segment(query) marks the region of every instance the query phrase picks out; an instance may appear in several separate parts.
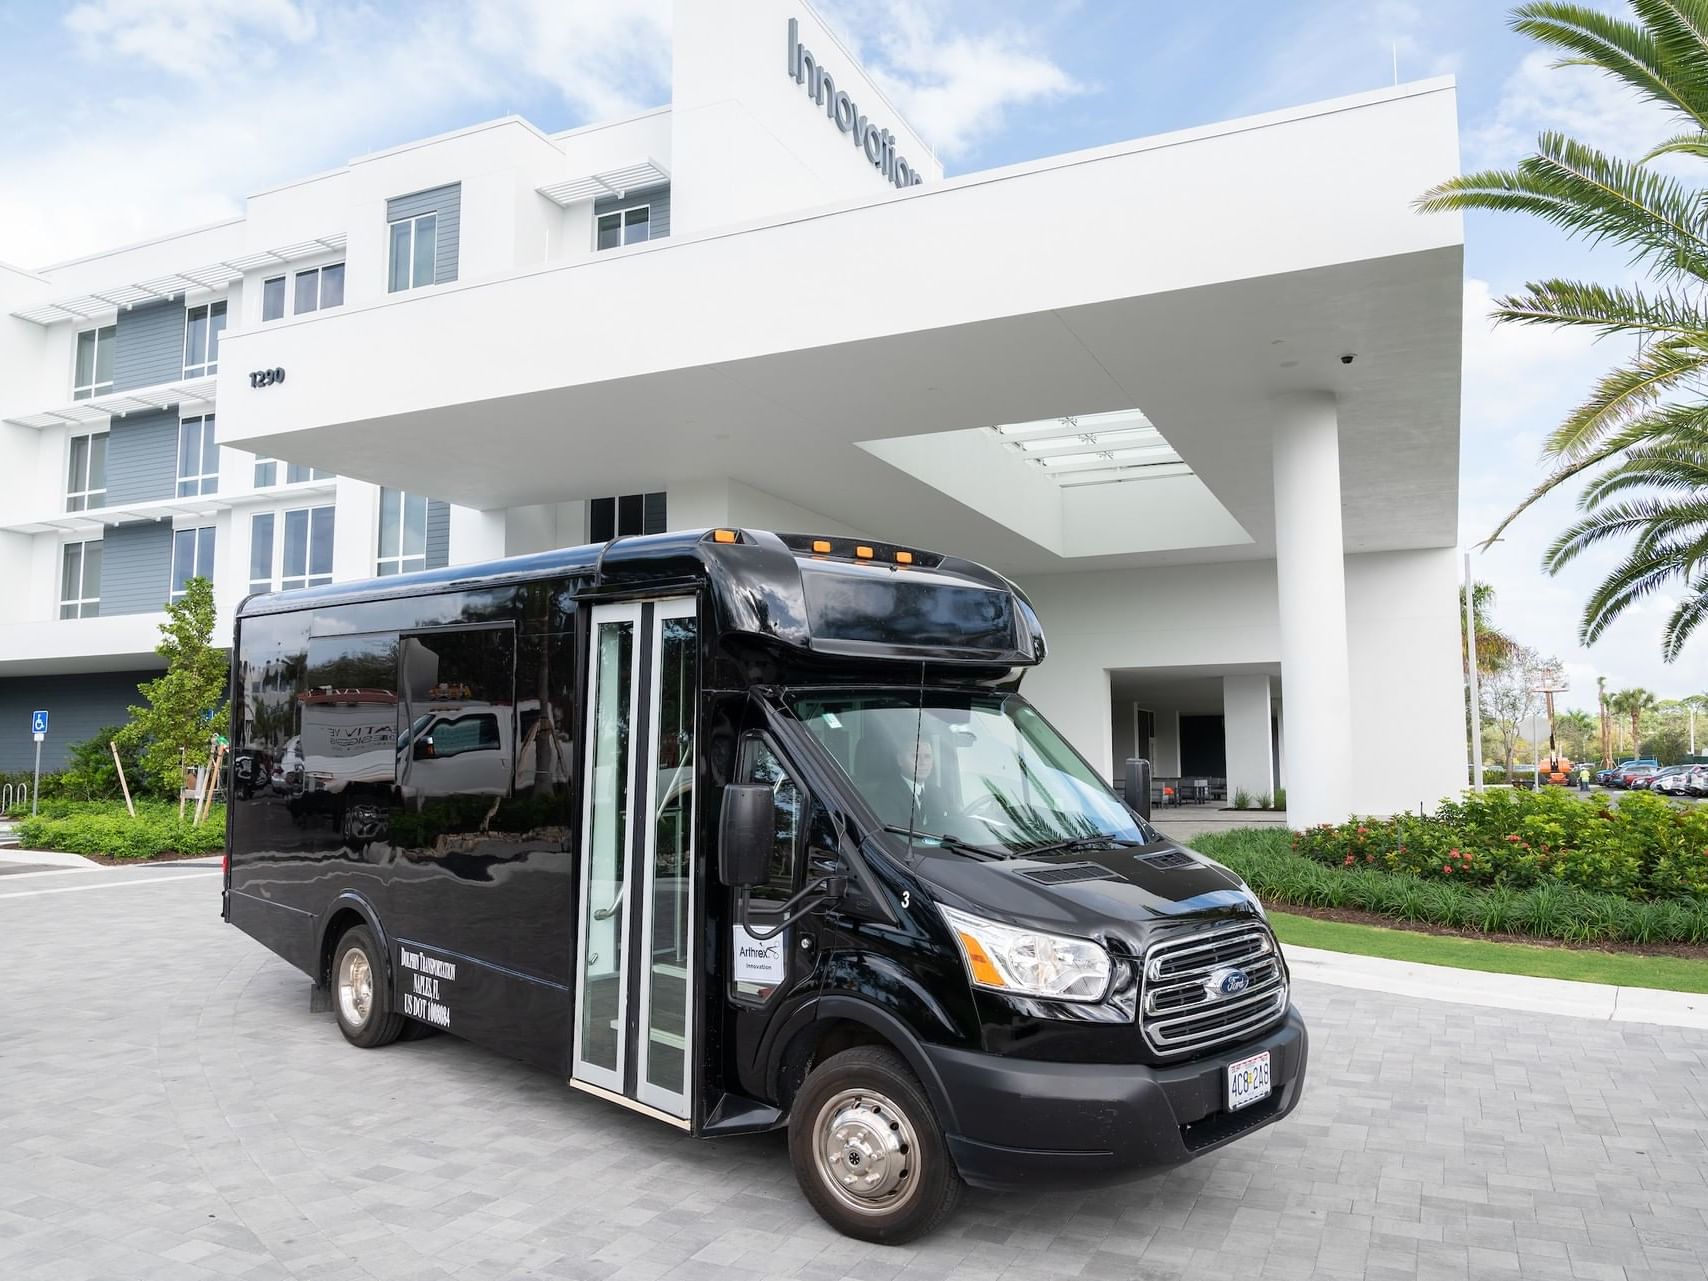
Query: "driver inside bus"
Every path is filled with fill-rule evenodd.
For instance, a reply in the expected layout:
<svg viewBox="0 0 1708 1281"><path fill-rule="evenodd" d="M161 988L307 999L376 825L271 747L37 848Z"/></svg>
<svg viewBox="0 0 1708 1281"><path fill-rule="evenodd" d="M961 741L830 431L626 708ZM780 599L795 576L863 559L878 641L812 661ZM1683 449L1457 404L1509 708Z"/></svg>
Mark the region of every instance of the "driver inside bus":
<svg viewBox="0 0 1708 1281"><path fill-rule="evenodd" d="M861 789L869 803L887 823L928 832L940 831L947 814L940 783L935 778L935 753L931 741L922 735L915 739L900 743L885 744L874 760L869 754L869 767L862 771Z"/></svg>

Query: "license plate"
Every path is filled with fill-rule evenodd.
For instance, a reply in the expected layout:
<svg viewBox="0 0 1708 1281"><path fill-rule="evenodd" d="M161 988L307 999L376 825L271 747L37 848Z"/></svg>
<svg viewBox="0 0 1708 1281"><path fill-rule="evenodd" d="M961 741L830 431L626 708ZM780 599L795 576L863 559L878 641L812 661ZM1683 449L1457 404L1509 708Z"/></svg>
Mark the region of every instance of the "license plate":
<svg viewBox="0 0 1708 1281"><path fill-rule="evenodd" d="M1265 1051L1229 1065L1227 1069L1227 1111L1235 1111L1262 1100L1271 1094L1271 1065L1270 1052Z"/></svg>

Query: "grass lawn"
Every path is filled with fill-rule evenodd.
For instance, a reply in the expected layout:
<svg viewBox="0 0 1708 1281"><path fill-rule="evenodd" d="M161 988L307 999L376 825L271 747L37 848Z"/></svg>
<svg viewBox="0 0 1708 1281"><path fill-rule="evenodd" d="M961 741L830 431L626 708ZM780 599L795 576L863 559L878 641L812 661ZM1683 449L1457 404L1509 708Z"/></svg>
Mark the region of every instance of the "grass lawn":
<svg viewBox="0 0 1708 1281"><path fill-rule="evenodd" d="M1278 937L1286 944L1483 971L1687 992L1708 992L1708 962L1683 958L1495 942L1333 921L1272 911L1269 917Z"/></svg>

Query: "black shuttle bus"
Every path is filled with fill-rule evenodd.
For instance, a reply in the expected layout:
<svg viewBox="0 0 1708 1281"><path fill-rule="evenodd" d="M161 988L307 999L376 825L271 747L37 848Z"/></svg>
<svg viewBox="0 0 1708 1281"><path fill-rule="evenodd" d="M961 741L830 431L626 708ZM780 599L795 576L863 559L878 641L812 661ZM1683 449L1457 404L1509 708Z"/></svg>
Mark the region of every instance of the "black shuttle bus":
<svg viewBox="0 0 1708 1281"><path fill-rule="evenodd" d="M1281 954L1259 903L1235 874L1158 836L1017 693L1022 672L1045 657L1040 621L1015 585L982 566L918 549L738 529L629 538L496 562L250 598L239 611L233 658L233 778L223 916L305 972L353 1045L377 1047L422 1023L562 1074L571 1085L702 1138L787 1127L791 1159L807 1199L840 1231L897 1243L927 1232L953 1209L962 1182L995 1188L1111 1179L1181 1163L1286 1115L1300 1100L1308 1044Z"/></svg>

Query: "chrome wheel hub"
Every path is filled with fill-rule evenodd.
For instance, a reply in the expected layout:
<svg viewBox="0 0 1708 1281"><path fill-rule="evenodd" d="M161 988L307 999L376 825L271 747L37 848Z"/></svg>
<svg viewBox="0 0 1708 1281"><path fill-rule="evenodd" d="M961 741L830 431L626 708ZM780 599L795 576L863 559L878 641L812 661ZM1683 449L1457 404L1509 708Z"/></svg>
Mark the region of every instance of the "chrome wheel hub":
<svg viewBox="0 0 1708 1281"><path fill-rule="evenodd" d="M340 1010L345 1022L354 1029L364 1027L372 1010L374 990L373 973L367 955L359 948L353 947L342 956L337 982Z"/></svg>
<svg viewBox="0 0 1708 1281"><path fill-rule="evenodd" d="M874 1092L850 1090L835 1095L820 1108L815 1129L814 1151L820 1175L835 1194L850 1207L864 1213L890 1212L910 1199L918 1180L918 1144L910 1121L888 1098Z"/></svg>

